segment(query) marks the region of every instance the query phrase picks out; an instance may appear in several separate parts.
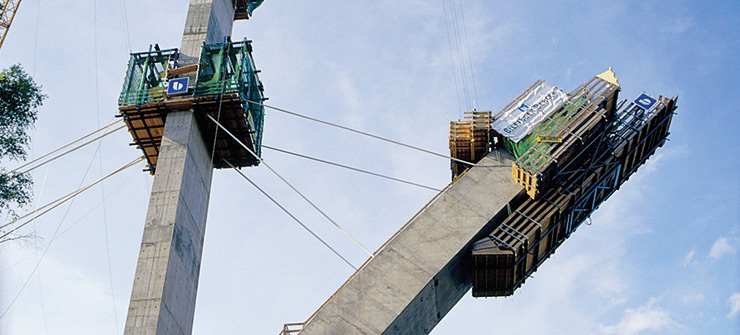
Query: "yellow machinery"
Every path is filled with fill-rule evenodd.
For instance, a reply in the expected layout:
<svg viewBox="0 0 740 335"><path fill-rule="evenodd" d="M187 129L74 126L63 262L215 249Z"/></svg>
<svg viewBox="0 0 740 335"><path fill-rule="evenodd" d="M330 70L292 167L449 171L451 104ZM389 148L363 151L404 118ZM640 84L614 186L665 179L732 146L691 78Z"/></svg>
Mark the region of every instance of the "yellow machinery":
<svg viewBox="0 0 740 335"><path fill-rule="evenodd" d="M22 0L0 0L0 48L2 48L3 43L14 18L21 1Z"/></svg>

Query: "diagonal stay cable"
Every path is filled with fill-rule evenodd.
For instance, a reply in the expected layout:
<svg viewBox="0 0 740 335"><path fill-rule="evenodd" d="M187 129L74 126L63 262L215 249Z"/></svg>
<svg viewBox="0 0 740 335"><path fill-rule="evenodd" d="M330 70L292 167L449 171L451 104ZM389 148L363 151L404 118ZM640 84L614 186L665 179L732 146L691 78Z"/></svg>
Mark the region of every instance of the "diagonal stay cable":
<svg viewBox="0 0 740 335"><path fill-rule="evenodd" d="M95 206L89 207L87 212L81 216L67 228L59 233L57 237L63 236L86 218L102 205L103 201L101 199ZM124 186L128 184L131 178L131 175L118 185L109 193L103 198L106 200L112 196ZM34 253L31 253L25 256L15 263L0 270L0 275L23 261L35 255Z"/></svg>
<svg viewBox="0 0 740 335"><path fill-rule="evenodd" d="M332 247L297 218L290 212L279 203L272 197L239 170L234 167L230 162L223 158L221 159L258 190L295 221L303 228L341 259L356 271L357 267L355 266L344 257L336 250Z"/></svg>
<svg viewBox="0 0 740 335"><path fill-rule="evenodd" d="M71 207L71 205L74 201L75 197L72 197L72 202L65 213L50 240L36 264L30 275L29 275L19 291L11 301L7 307L0 315L0 320L7 315L7 314L20 296L35 272L39 269L41 262L49 250L52 244L57 236L62 225ZM129 163L121 168L107 176L102 178L103 179L107 178L124 170L130 167L143 160L144 160L144 157L140 157ZM93 161L92 159L84 176L86 176L89 171ZM96 183L100 181L99 179Z"/></svg>
<svg viewBox="0 0 740 335"><path fill-rule="evenodd" d="M125 124L121 126L96 137L75 147L64 152L25 170L19 173L24 174L47 164L52 161L62 157L94 142L101 139L126 127ZM15 173L24 168L37 162L42 159L54 154L60 151L105 129L116 123L114 122L83 137L67 144L53 151L31 161L11 171L10 173Z"/></svg>
<svg viewBox="0 0 740 335"><path fill-rule="evenodd" d="M295 192L328 220L338 229L348 237L372 258L375 255L371 252L349 233L333 220L317 206L312 202L301 192L290 183L260 157L250 148L241 141L227 129L210 115L208 114L204 114L209 118L219 127L232 138L241 146L268 168L275 175Z"/></svg>
<svg viewBox="0 0 740 335"><path fill-rule="evenodd" d="M268 146L263 144L262 147L268 149L275 151L302 158L311 160L330 165L351 170L354 171L367 174L374 176L415 186L438 192L442 190L420 184L396 178L380 174L357 168L313 157L273 147Z"/></svg>
<svg viewBox="0 0 740 335"><path fill-rule="evenodd" d="M429 154L451 160L471 166L476 165L474 163L448 156L425 149L407 144L383 137L337 124L325 121L280 108L269 105L263 103L250 100L246 101L280 112L309 120L315 122L334 127L369 137L394 144Z"/></svg>
<svg viewBox="0 0 740 335"><path fill-rule="evenodd" d="M29 220L17 226L0 236L0 241L7 236L29 223L64 203L74 198L81 193L87 190L106 179L138 163L145 158L139 157L124 166L93 182L41 207L1 226L0 229L2 229L15 224L22 220L39 212L42 212Z"/></svg>

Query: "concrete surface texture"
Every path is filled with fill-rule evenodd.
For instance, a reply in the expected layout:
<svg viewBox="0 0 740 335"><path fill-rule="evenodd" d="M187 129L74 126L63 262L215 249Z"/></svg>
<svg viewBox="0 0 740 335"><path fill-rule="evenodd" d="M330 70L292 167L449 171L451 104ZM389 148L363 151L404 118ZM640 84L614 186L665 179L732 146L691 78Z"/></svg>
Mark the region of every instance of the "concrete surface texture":
<svg viewBox="0 0 740 335"><path fill-rule="evenodd" d="M234 6L231 0L191 0L187 17L180 50L179 65L183 66L197 63L199 59L203 42L207 44L220 43L224 42L224 37L231 35L234 17Z"/></svg>
<svg viewBox="0 0 740 335"><path fill-rule="evenodd" d="M212 171L210 155L199 131L193 113L188 110L168 113L158 166L154 180L127 319L124 334L191 334L195 302L210 191Z"/></svg>
<svg viewBox="0 0 740 335"><path fill-rule="evenodd" d="M508 213L507 203L513 207L525 197L522 187L512 181L510 168L514 158L502 151L496 151L487 156L450 186L404 227L362 268L320 309L299 334L304 335L331 335L428 334L452 308L472 287L469 263L471 244L493 229Z"/></svg>
<svg viewBox="0 0 740 335"><path fill-rule="evenodd" d="M167 118L151 195L124 334L129 335L188 335L192 333L193 321L213 168L210 152L199 130L193 111L169 111ZM232 31L234 9L231 0L191 0L182 42L180 65L194 64L198 62L203 43L221 43Z"/></svg>

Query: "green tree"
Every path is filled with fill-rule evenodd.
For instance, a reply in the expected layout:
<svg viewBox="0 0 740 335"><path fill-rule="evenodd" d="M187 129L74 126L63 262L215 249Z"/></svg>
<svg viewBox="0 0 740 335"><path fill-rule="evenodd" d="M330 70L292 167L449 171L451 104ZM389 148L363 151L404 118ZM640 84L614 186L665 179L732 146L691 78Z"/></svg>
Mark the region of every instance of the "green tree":
<svg viewBox="0 0 740 335"><path fill-rule="evenodd" d="M16 64L7 69L0 71L0 160L22 160L26 158L30 138L27 132L32 128L37 118L36 108L42 104L46 96L41 93L41 87L35 83L31 77L25 72L21 66ZM11 210L15 207L22 207L30 202L32 197L32 182L30 174L24 173L10 172L0 166L0 212Z"/></svg>

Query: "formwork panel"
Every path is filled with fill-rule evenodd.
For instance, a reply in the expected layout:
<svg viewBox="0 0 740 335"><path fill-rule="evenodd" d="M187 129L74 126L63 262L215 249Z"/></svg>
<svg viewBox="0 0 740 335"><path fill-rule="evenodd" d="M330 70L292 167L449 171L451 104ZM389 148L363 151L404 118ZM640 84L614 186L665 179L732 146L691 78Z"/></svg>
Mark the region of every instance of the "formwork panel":
<svg viewBox="0 0 740 335"><path fill-rule="evenodd" d="M632 118L629 113L642 112L631 105L624 109L602 133L589 155L579 155L576 172L561 174L558 186L546 190L536 199L529 199L516 208L487 237L475 243L471 254L473 265L471 269L474 282L473 295L477 297L488 296L504 296L512 294L539 266L545 260L605 201L665 142L675 106L675 99L661 100L657 107L638 118Z"/></svg>

